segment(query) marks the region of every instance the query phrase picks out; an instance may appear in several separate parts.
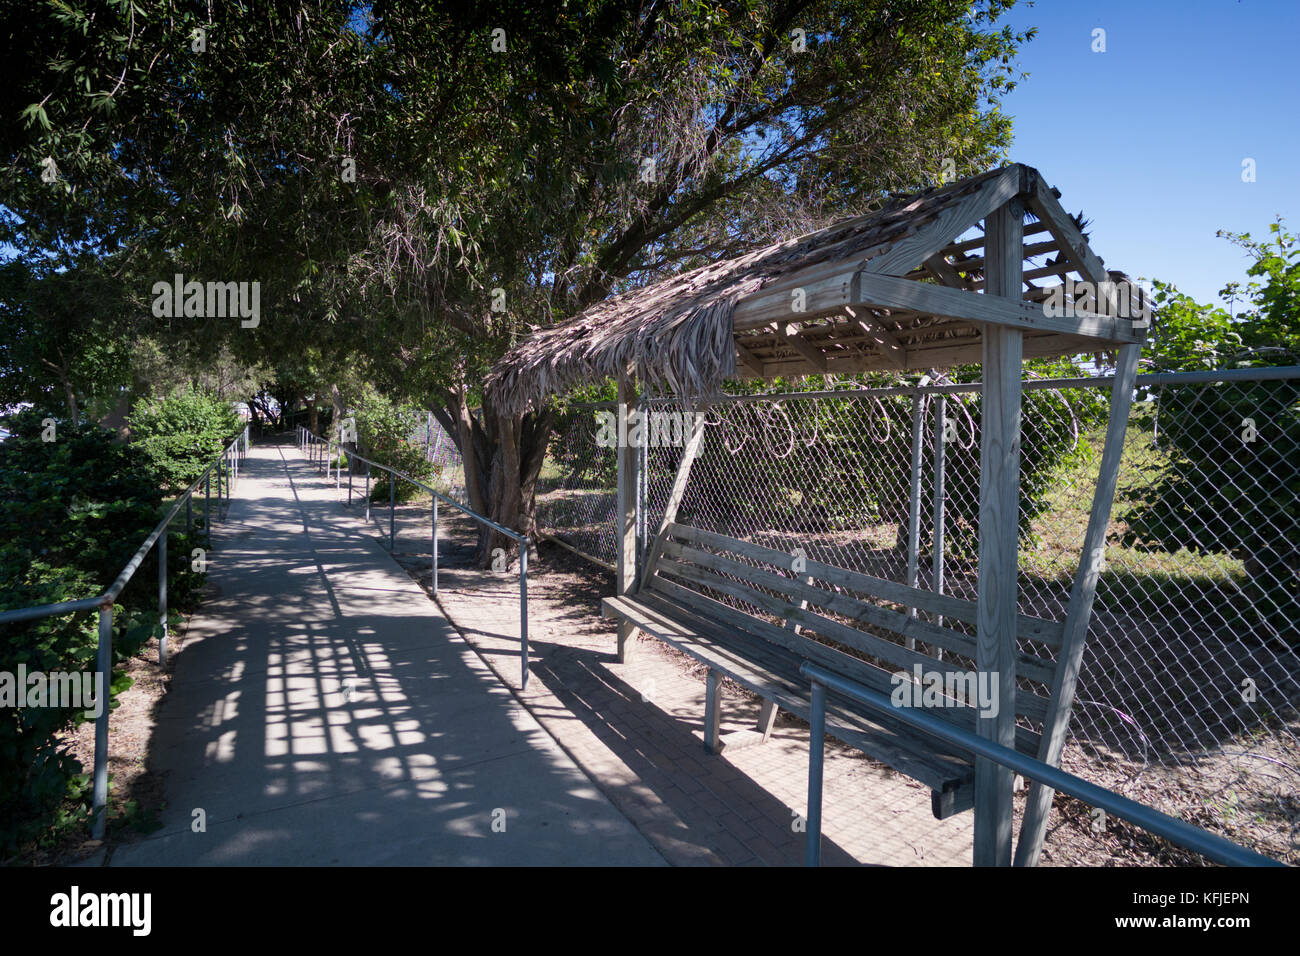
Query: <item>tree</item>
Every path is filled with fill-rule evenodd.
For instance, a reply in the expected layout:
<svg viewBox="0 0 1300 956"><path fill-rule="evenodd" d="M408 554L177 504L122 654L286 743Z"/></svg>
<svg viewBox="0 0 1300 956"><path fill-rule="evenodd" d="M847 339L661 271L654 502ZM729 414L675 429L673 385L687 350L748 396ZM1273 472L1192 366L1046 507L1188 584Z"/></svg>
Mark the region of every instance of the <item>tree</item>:
<svg viewBox="0 0 1300 956"><path fill-rule="evenodd" d="M254 331L211 320L166 323L213 350L223 340L246 362L311 345L319 352L320 393L358 367L396 399L428 404L461 446L471 505L506 525L533 532L533 488L550 432L550 413L506 417L483 405L478 386L491 362L530 328L561 320L612 292L871 208L888 191L985 168L1005 152L1011 128L997 101L1014 84L1014 53L1027 34L995 25L1013 0L747 0L734 4L629 4L612 0L583 0L565 5L424 3L300 3L254 11L236 4L217 8L210 23L188 6L157 1L95 9L73 2L25 13L50 39L10 101L26 124L0 141L11 164L5 174L24 246L63 248L67 237L126 255L136 276L170 277L173 271L260 280L266 320ZM46 156L59 158L65 189L40 180Z"/></svg>
<svg viewBox="0 0 1300 956"><path fill-rule="evenodd" d="M1184 548L1201 553L1231 552L1242 559L1264 628L1295 643L1300 640L1300 475L1300 381L1284 380L1159 387L1153 390L1160 442L1170 456L1148 500L1126 515L1129 542L1169 550ZM1219 294L1229 302L1243 296L1249 306L1238 314L1196 302L1169 283L1157 282L1150 352L1154 365L1161 370L1225 369L1300 364L1300 246L1280 220L1270 225L1270 239L1260 243L1247 234L1220 233L1252 255L1248 284L1229 283Z"/></svg>
<svg viewBox="0 0 1300 956"><path fill-rule="evenodd" d="M381 289L441 322L431 334L391 353L399 381L433 354L442 381L428 393L441 424L459 439L471 504L498 521L529 534L534 531L533 492L550 433L550 412L518 417L497 414L475 386L492 360L530 328L555 322L618 290L871 208L884 192L940 175L947 164L957 176L987 167L1009 142L1009 121L997 110L997 97L1012 85L1010 60L1024 36L991 25L1010 4L750 2L733 6L657 5L646 9L592 1L558 13L508 5L466 12L440 4L374 6L376 35L392 38L403 141L451 162L459 191L451 198L435 177L447 175L443 161L416 167L416 177L394 178L396 202L381 210L376 229L387 239L361 263ZM444 65L448 44L461 51L461 74L448 89ZM454 124L426 122L449 105Z"/></svg>
<svg viewBox="0 0 1300 956"><path fill-rule="evenodd" d="M129 380L126 351L127 306L122 285L91 260L60 271L14 259L0 265L0 407L22 403L63 402L68 422L79 424L88 401L93 401L98 412L108 409Z"/></svg>

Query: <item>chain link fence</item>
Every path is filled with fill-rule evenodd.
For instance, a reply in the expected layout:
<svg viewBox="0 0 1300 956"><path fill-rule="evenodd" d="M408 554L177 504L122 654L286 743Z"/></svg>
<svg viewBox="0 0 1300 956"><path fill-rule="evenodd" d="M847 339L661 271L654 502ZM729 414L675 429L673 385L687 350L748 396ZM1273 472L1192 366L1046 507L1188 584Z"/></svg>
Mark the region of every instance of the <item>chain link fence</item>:
<svg viewBox="0 0 1300 956"><path fill-rule="evenodd" d="M409 442L424 447L426 460L433 466L430 484L442 493L463 503L467 501L465 489L463 460L452 437L430 412L425 412L411 434Z"/></svg>
<svg viewBox="0 0 1300 956"><path fill-rule="evenodd" d="M1126 440L1101 577L1078 689L1065 765L1085 778L1204 825L1256 820L1255 844L1275 856L1300 860L1300 575L1300 368L1141 377ZM702 443L676 520L850 569L975 600L977 589L980 401L978 386L942 382L919 388L884 388L726 398L707 410ZM1099 469L1109 401L1109 379L1026 380L1022 422L1019 597L1022 613L1063 621ZM609 404L571 407L559 422L539 484L538 517L542 531L607 568L615 563L616 451L598 444L599 413L615 410ZM645 480L638 512L643 546L658 527L683 449L674 444L643 449ZM670 402L650 401L650 411L684 411ZM1023 682L1028 693L1046 693L1041 684Z"/></svg>

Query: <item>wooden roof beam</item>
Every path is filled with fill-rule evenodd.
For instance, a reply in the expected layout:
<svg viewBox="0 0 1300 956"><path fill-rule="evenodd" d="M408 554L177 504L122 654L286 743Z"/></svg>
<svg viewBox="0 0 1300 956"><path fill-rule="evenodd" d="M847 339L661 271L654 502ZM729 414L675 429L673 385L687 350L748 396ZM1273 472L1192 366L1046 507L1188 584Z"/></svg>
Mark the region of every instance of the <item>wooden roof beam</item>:
<svg viewBox="0 0 1300 956"><path fill-rule="evenodd" d="M952 243L945 247L941 252L946 256L956 255L977 248L982 248L986 243L986 237L981 235L973 238ZM1022 235L1026 237L1049 231L1048 225L1040 220L1039 222L1026 224Z"/></svg>
<svg viewBox="0 0 1300 956"><path fill-rule="evenodd" d="M944 208L924 227L894 243L889 249L867 262L863 268L872 273L890 275L902 275L919 265L931 256L944 250L954 239L1021 192L1024 167L1013 164L968 195Z"/></svg>
<svg viewBox="0 0 1300 956"><path fill-rule="evenodd" d="M936 317L989 323L1035 331L1088 336L1110 342L1131 342L1142 341L1127 321L1087 312L1078 312L1072 317L1052 315L1040 304L998 295L960 291L941 286L894 277L859 272L853 279L852 302L882 308L911 310Z"/></svg>
<svg viewBox="0 0 1300 956"><path fill-rule="evenodd" d="M802 337L791 323L780 322L775 325L776 332L779 337L801 355L819 371L823 372L827 370L827 358L825 354Z"/></svg>
<svg viewBox="0 0 1300 956"><path fill-rule="evenodd" d="M874 344L881 356L890 364L899 369L905 369L907 361L905 349L895 336L867 310L847 308L845 310L855 324L862 329Z"/></svg>
<svg viewBox="0 0 1300 956"><path fill-rule="evenodd" d="M1026 185L1026 201L1031 210L1045 223L1067 257L1084 279L1099 284L1109 280L1109 275L1101 260L1091 249L1082 233L1037 172L1032 170L1028 175L1030 180Z"/></svg>
<svg viewBox="0 0 1300 956"><path fill-rule="evenodd" d="M744 344L736 340L735 345L739 362L746 368L758 377L764 377L764 363L759 357Z"/></svg>

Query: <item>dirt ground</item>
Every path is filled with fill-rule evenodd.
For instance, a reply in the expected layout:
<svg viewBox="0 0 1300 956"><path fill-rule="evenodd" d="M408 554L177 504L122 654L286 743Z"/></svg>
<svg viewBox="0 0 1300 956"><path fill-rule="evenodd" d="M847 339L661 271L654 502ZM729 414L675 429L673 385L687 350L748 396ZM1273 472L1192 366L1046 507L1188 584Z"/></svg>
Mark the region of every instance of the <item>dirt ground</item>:
<svg viewBox="0 0 1300 956"><path fill-rule="evenodd" d="M158 666L158 642L153 638L124 667L134 684L118 696L119 706L111 712L109 723L109 783L107 832L105 841L88 839L88 827L74 827L56 844L44 848L28 847L17 861L29 865L70 865L95 854L106 842L110 847L152 832L166 799L165 778L151 766L150 751L157 709L169 689L171 672ZM63 740L88 775L93 772L95 723L89 720L65 735ZM169 637L169 656L178 652L185 639L185 621Z"/></svg>

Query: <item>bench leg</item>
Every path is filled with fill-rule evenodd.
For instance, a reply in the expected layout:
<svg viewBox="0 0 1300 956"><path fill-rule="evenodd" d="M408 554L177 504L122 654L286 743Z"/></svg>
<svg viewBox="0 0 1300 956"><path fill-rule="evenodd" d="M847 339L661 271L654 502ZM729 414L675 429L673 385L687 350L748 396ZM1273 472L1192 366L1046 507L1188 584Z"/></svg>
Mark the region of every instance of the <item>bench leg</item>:
<svg viewBox="0 0 1300 956"><path fill-rule="evenodd" d="M770 737L778 711L777 705L773 701L764 698L756 729L762 734L762 742L766 743Z"/></svg>
<svg viewBox="0 0 1300 956"><path fill-rule="evenodd" d="M721 752L720 728L720 704L721 676L719 672L710 667L706 679L706 696L704 730L704 744L706 751L712 754L717 754Z"/></svg>
<svg viewBox="0 0 1300 956"><path fill-rule="evenodd" d="M621 664L627 662L627 656L628 646L634 639L638 629L629 623L624 621L619 623L617 645L617 662Z"/></svg>
<svg viewBox="0 0 1300 956"><path fill-rule="evenodd" d="M710 677L706 682L705 747L714 755L727 751L740 749L764 743L769 739L778 710L774 702L764 699L756 728L733 731L723 736L720 732L720 673L710 670Z"/></svg>

